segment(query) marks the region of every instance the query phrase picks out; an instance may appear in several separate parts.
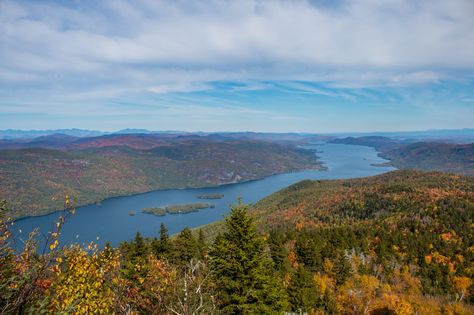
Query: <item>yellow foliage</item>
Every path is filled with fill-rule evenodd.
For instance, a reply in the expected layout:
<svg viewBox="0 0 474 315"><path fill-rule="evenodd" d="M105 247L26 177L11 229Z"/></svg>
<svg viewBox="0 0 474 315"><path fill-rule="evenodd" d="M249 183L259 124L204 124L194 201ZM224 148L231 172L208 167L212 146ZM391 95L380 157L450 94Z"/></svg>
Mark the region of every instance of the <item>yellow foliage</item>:
<svg viewBox="0 0 474 315"><path fill-rule="evenodd" d="M333 269L334 265L334 264L330 259L326 258L324 261L323 265L324 271L328 274L332 274Z"/></svg>
<svg viewBox="0 0 474 315"><path fill-rule="evenodd" d="M77 245L64 250L63 256L56 259L56 265L52 267L54 280L46 293L49 297L48 310L52 313L60 313L64 312L78 314L107 314L112 312L111 308L114 303L114 294L107 280L115 275L119 264L117 255L107 255L102 252L95 251L89 254Z"/></svg>
<svg viewBox="0 0 474 315"><path fill-rule="evenodd" d="M460 297L461 301L463 298L469 294L469 288L472 284L472 279L467 277L459 276L453 276L451 280L455 289L457 290L460 295Z"/></svg>
<svg viewBox="0 0 474 315"><path fill-rule="evenodd" d="M292 268L298 268L298 262L296 253L292 250L291 252L290 250L287 257L290 263Z"/></svg>
<svg viewBox="0 0 474 315"><path fill-rule="evenodd" d="M329 275L318 273L314 275L314 281L321 295L324 295L329 289L329 291L333 291L335 287L335 280L330 277Z"/></svg>
<svg viewBox="0 0 474 315"><path fill-rule="evenodd" d="M470 310L469 311L466 307L459 303L453 303L451 304L450 304L443 306L442 310L443 314L450 315L471 315L472 313L472 309Z"/></svg>
<svg viewBox="0 0 474 315"><path fill-rule="evenodd" d="M396 269L393 274L391 282L393 291L399 294L417 295L421 293L421 284L420 280L410 273L408 266L404 266L400 269Z"/></svg>
<svg viewBox="0 0 474 315"><path fill-rule="evenodd" d="M375 277L367 275L358 275L350 279L338 290L338 294L336 298L336 307L339 312L345 314L369 314L377 306L376 303L377 290L380 285L380 281Z"/></svg>

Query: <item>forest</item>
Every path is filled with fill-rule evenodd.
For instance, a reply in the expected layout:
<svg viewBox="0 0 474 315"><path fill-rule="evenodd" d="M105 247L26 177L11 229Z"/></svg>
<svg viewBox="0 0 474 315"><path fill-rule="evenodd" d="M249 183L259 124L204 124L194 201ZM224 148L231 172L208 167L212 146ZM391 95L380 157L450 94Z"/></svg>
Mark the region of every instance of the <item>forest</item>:
<svg viewBox="0 0 474 315"><path fill-rule="evenodd" d="M62 314L66 313L85 314L276 314L413 314L473 314L474 236L474 178L448 174L411 171L396 171L378 176L353 180L303 181L282 190L251 206L238 201L224 221L199 229L184 229L178 235L170 236L164 224L157 228L156 238L143 238L138 232L134 239L113 248L108 245L101 249L92 243L85 246L59 244L62 224L75 212L68 198L65 202L66 210L48 236L47 248L37 248L37 236L32 235L21 253L13 252L8 242L12 227L8 217L7 203L2 203L0 250L0 312L10 314Z"/></svg>
<svg viewBox="0 0 474 315"><path fill-rule="evenodd" d="M224 139L207 136L133 135L120 135L73 139L66 138L56 135L29 142L27 147L11 147L7 149L0 144L0 181L2 185L0 192L0 199L8 199L13 218L42 215L62 209L64 196L68 194L77 206L97 203L114 196L122 196L162 189L206 187L257 179L275 174L307 169L325 169L314 152L298 148L294 145L273 143L264 141ZM18 141L10 140L11 144L19 145Z"/></svg>
<svg viewBox="0 0 474 315"><path fill-rule="evenodd" d="M390 161L386 164L394 166L400 169L413 169L429 171L438 171L473 176L474 174L474 144L470 138L464 139L461 137L452 139L448 141L441 138L427 139L420 141L420 139L403 139L391 138L380 136L366 136L357 138L351 137L334 139L329 143L348 144L370 146L374 148L379 152L379 156Z"/></svg>

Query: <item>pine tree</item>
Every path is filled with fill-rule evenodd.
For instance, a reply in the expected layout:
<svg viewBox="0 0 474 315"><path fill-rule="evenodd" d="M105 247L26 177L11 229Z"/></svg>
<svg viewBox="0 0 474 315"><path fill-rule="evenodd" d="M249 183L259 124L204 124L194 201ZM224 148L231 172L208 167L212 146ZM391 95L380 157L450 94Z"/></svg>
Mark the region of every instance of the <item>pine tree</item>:
<svg viewBox="0 0 474 315"><path fill-rule="evenodd" d="M270 254L276 268L281 271L284 271L286 267L285 263L288 263L286 258L288 253L287 252L284 245L285 241L285 234L276 230L271 230L269 234L268 243L270 250Z"/></svg>
<svg viewBox="0 0 474 315"><path fill-rule="evenodd" d="M320 294L314 282L312 273L308 271L303 267L299 266L295 273L292 275L290 283L288 289L289 298L292 310L296 312L312 313L317 308L320 298Z"/></svg>
<svg viewBox="0 0 474 315"><path fill-rule="evenodd" d="M351 272L351 267L348 261L342 253L336 258L336 261L334 265L334 269L336 281L336 284L339 285L343 284L350 276Z"/></svg>
<svg viewBox="0 0 474 315"><path fill-rule="evenodd" d="M147 247L143 238L139 232L137 232L134 240L132 244L131 253L131 257L132 261L140 259L142 259L148 255Z"/></svg>
<svg viewBox="0 0 474 315"><path fill-rule="evenodd" d="M216 238L210 252L211 266L218 292L222 312L226 314L279 314L287 307L287 298L282 286L282 282L275 274L272 262L265 251L265 243L262 237L257 234L253 219L246 213L248 206L239 201L238 205L231 208L230 216L226 218L226 232Z"/></svg>
<svg viewBox="0 0 474 315"><path fill-rule="evenodd" d="M129 243L125 242L120 245L120 247L124 255L124 261L121 272L127 278L133 281L136 281L138 276L145 277L147 272L146 268L143 268L146 264L148 253L148 248L146 242L138 231L133 241Z"/></svg>
<svg viewBox="0 0 474 315"><path fill-rule="evenodd" d="M206 238L202 229L199 229L198 237L197 242L198 249L200 258L202 258L205 256L207 249Z"/></svg>
<svg viewBox="0 0 474 315"><path fill-rule="evenodd" d="M152 244L153 250L154 253L157 258L161 258L169 256L171 249L171 243L169 239L168 229L166 227L163 223L161 223L160 228L159 235L160 233L160 238L157 240L156 238L154 239Z"/></svg>
<svg viewBox="0 0 474 315"><path fill-rule="evenodd" d="M193 258L198 257L198 246L197 242L192 233L190 229L186 227L186 228L181 231L174 241L173 261L178 265L183 266L187 264Z"/></svg>

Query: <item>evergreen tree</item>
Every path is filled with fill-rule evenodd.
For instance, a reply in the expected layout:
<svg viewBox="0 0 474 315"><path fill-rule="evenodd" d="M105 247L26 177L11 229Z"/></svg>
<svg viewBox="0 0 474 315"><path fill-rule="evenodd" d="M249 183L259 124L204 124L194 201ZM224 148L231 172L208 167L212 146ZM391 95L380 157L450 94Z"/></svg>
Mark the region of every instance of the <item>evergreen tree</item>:
<svg viewBox="0 0 474 315"><path fill-rule="evenodd" d="M269 234L268 243L270 250L271 257L275 265L276 269L283 271L286 269L287 259L287 252L284 245L285 241L285 237L284 233L276 230L271 230Z"/></svg>
<svg viewBox="0 0 474 315"><path fill-rule="evenodd" d="M299 266L295 273L292 275L290 283L288 288L289 300L293 311L297 312L312 313L319 305L320 298L320 294L314 282L312 273L308 271L303 267Z"/></svg>
<svg viewBox="0 0 474 315"><path fill-rule="evenodd" d="M265 253L265 243L262 237L257 234L255 225L252 218L246 212L248 206L239 201L237 206L232 207L230 216L226 218L226 232L216 238L210 252L211 266L218 292L218 296L223 313L228 314L278 314L285 310L287 305L287 298L282 286L282 282L275 274L271 259Z"/></svg>
<svg viewBox="0 0 474 315"><path fill-rule="evenodd" d="M201 230L203 229L199 229L197 244L200 258L203 258L207 249L206 239L203 231Z"/></svg>
<svg viewBox="0 0 474 315"><path fill-rule="evenodd" d="M336 280L336 284L339 285L343 284L350 276L351 272L351 267L348 261L342 252L336 259L336 261L334 267L334 271Z"/></svg>
<svg viewBox="0 0 474 315"><path fill-rule="evenodd" d="M321 245L318 238L317 238L311 233L307 231L303 231L298 237L296 244L296 251L300 262L304 264L306 268L312 271L316 271L321 269L323 260L321 254Z"/></svg>
<svg viewBox="0 0 474 315"><path fill-rule="evenodd" d="M187 264L192 258L197 258L199 253L198 248L198 244L192 233L190 229L186 227L186 228L181 231L174 241L173 261L178 265L183 266Z"/></svg>
<svg viewBox="0 0 474 315"><path fill-rule="evenodd" d="M137 232L134 240L132 244L131 253L131 257L132 261L140 259L142 259L148 255L147 247L143 238L139 232Z"/></svg>
<svg viewBox="0 0 474 315"><path fill-rule="evenodd" d="M148 248L145 241L138 231L133 241L129 243L125 242L120 245L121 250L124 255L124 260L121 271L125 277L136 282L137 276L144 277L146 276L147 270L141 267L146 265L147 258L148 254Z"/></svg>
<svg viewBox="0 0 474 315"><path fill-rule="evenodd" d="M169 239L168 229L166 227L162 222L160 226L160 232L159 230L160 237L158 240L155 238L152 243L153 251L156 257L159 258L167 257L170 253L171 249L171 243Z"/></svg>

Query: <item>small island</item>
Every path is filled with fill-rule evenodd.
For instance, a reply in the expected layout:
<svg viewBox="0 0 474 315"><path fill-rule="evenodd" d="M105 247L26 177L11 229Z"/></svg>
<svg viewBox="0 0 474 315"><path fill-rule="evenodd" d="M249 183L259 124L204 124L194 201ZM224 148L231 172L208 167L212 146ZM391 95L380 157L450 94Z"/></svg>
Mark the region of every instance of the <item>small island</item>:
<svg viewBox="0 0 474 315"><path fill-rule="evenodd" d="M134 216L136 213L133 211L131 211L127 214L130 216Z"/></svg>
<svg viewBox="0 0 474 315"><path fill-rule="evenodd" d="M222 199L224 196L224 194L219 194L215 193L217 194L202 194L197 197L199 199Z"/></svg>
<svg viewBox="0 0 474 315"><path fill-rule="evenodd" d="M196 212L200 210L201 209L214 208L215 206L214 204L206 203L192 203L190 204L172 205L168 206L165 208L167 213L173 214L180 213L185 213Z"/></svg>
<svg viewBox="0 0 474 315"><path fill-rule="evenodd" d="M143 211L141 212L151 214L158 216L162 216L166 215L166 209L164 208L145 208L141 210Z"/></svg>
<svg viewBox="0 0 474 315"><path fill-rule="evenodd" d="M201 209L214 208L216 205L209 203L193 203L189 204L181 204L171 205L164 208L143 208L141 212L151 214L158 216L163 216L167 213L172 214L183 214L187 213L196 212Z"/></svg>

